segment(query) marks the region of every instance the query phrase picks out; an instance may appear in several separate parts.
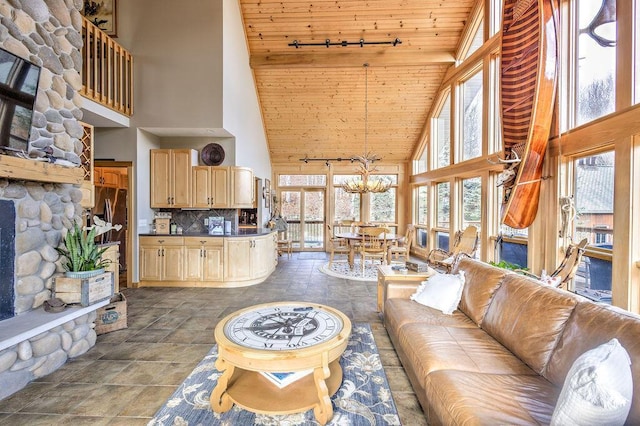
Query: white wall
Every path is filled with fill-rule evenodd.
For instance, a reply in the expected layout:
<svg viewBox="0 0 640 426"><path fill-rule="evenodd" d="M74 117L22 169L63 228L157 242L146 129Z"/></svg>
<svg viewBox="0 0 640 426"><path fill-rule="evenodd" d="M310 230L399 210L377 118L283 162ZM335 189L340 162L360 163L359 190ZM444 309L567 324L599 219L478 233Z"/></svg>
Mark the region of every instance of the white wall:
<svg viewBox="0 0 640 426"><path fill-rule="evenodd" d="M195 149L201 152L202 148L210 143L216 143L222 146L225 152L225 160L219 165L224 166L232 166L236 165L235 138L222 138L200 137L162 137L160 141L161 148L183 148ZM199 164L204 165L201 160L199 155Z"/></svg>
<svg viewBox="0 0 640 426"><path fill-rule="evenodd" d="M223 0L223 103L224 107L223 118L223 127L236 137L236 165L249 167L253 169L257 177L271 179L271 167L269 153L256 91L253 74L249 64L249 54L243 29L239 2L235 0Z"/></svg>
<svg viewBox="0 0 640 426"><path fill-rule="evenodd" d="M118 41L134 55L134 83L135 109L132 124L137 127L179 128L222 128L223 107L222 100L222 0L120 0L118 4Z"/></svg>
<svg viewBox="0 0 640 426"><path fill-rule="evenodd" d="M134 55L134 114L131 118L129 129L96 128L95 153L97 158L110 158L123 161L133 161L136 181L134 234L147 233L151 228L139 226L142 220L151 225L153 218L149 197L150 161L149 150L156 148L191 148L200 150L206 143L217 142L225 148L225 165L247 166L253 169L258 178L271 178L271 168L269 154L243 30L238 0L118 0L118 42ZM172 129L223 129L234 136L229 138L197 137L160 137L143 130L143 128ZM130 244L133 251L133 281L138 282L138 239Z"/></svg>
<svg viewBox="0 0 640 426"><path fill-rule="evenodd" d="M160 142L160 138L142 130L137 130L137 160L134 167L135 179L135 190L129 194L133 201L135 210L134 229L134 235L142 234L150 232L154 216L154 212L150 207L150 150L159 148ZM132 281L139 282L139 241L136 237L132 243L133 257Z"/></svg>

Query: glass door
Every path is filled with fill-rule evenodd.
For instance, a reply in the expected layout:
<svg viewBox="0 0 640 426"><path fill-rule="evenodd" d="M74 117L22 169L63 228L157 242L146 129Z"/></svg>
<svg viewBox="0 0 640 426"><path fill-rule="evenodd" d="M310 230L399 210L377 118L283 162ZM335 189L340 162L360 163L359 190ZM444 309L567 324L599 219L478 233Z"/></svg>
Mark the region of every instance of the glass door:
<svg viewBox="0 0 640 426"><path fill-rule="evenodd" d="M287 190L281 191L281 213L288 225L287 235L292 241L293 249L300 251L319 251L324 250L325 206L325 193L324 189L299 189L294 190Z"/></svg>
<svg viewBox="0 0 640 426"><path fill-rule="evenodd" d="M318 189L304 189L303 227L304 243L303 250L308 251L315 251L324 250L325 210L325 191Z"/></svg>

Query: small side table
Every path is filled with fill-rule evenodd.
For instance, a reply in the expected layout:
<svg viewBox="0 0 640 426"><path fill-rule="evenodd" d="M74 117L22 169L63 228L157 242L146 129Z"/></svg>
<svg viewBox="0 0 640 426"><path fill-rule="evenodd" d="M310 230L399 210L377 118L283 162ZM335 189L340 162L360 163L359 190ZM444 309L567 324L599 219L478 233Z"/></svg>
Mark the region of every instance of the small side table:
<svg viewBox="0 0 640 426"><path fill-rule="evenodd" d="M384 301L386 297L387 284L391 282L405 282L414 283L423 281L435 274L437 272L431 268L426 272L420 272L408 271L405 273L401 273L393 270L391 265L378 265L377 294L377 312L383 312L384 306Z"/></svg>

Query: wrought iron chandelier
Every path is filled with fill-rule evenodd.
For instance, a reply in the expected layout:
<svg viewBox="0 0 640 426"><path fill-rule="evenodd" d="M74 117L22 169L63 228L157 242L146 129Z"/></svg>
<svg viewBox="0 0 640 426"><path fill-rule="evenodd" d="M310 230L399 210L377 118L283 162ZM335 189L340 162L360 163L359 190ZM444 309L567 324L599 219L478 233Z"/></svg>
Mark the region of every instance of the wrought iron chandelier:
<svg viewBox="0 0 640 426"><path fill-rule="evenodd" d="M386 179L378 177L371 177L371 173L377 170L372 164L381 159L374 154L367 151L368 127L368 69L369 63L364 63L365 75L365 117L364 140L364 155L351 157L351 160L359 163L357 173L361 177L347 180L339 186L346 192L351 193L382 193L388 191L391 185L390 181Z"/></svg>

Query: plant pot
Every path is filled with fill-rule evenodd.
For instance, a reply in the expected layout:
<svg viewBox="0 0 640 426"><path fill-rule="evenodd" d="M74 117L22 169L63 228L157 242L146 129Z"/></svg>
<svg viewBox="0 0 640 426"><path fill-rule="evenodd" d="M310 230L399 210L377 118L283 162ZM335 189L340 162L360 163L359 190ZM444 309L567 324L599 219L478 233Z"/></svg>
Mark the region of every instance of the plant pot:
<svg viewBox="0 0 640 426"><path fill-rule="evenodd" d="M80 278L80 279L93 277L101 274L104 273L104 267L99 269L88 271L67 271L65 272L65 276L71 278Z"/></svg>

